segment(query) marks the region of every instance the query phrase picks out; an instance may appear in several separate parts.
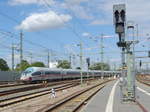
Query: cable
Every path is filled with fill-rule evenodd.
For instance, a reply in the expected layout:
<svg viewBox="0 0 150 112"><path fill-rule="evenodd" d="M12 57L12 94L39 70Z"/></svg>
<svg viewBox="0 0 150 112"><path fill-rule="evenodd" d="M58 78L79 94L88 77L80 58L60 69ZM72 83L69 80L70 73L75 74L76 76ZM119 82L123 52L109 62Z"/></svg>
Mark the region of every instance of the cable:
<svg viewBox="0 0 150 112"><path fill-rule="evenodd" d="M18 24L20 24L20 22L17 20L13 18L11 16L9 16L1 12L0 12L0 15L2 15L4 17ZM46 49L53 50L41 45L37 44L36 45L40 46ZM25 41L27 41L33 44L33 42L31 42L32 41L26 40L24 39ZM7 32L7 33L11 33L11 32ZM58 40L57 43L58 43ZM40 33L41 34L41 33ZM44 37L44 36L43 36ZM34 43L35 44L35 43Z"/></svg>
<svg viewBox="0 0 150 112"><path fill-rule="evenodd" d="M5 16L3 17L7 18L12 21L18 24L19 24L19 21L18 21L10 16L7 15L1 12L0 11L0 15Z"/></svg>
<svg viewBox="0 0 150 112"><path fill-rule="evenodd" d="M49 50L53 52L59 52L54 50L53 50L46 47L40 44L38 44L29 40L25 39L24 40L25 42L30 44L31 45L38 46L36 47L41 47L41 48ZM9 37L14 37L14 39L18 40L18 38L16 38L20 36L11 32L6 31L2 31L2 30L1 28L0 33L1 33L8 36Z"/></svg>
<svg viewBox="0 0 150 112"><path fill-rule="evenodd" d="M66 24L66 27L73 32L78 39L83 42L83 40L80 36L80 34L78 34L74 28L69 25L70 24L65 23L65 21L62 21L64 20L60 18L63 23ZM50 5L46 2L48 1L43 0L45 5L48 9L51 9ZM87 46L89 45L87 44L86 44Z"/></svg>
<svg viewBox="0 0 150 112"><path fill-rule="evenodd" d="M1 33L7 36L7 37L14 37L14 39L18 40L18 38L16 36L19 36L19 35L10 32L6 32L6 31L5 32L2 32L2 30L0 32ZM41 48L48 49L49 49L41 45L25 39L24 40L25 42L35 46L41 47ZM60 55L64 55L65 56L66 54L63 53L60 53L51 49L50 51L51 51L51 55L53 53L53 54L60 54ZM9 49L11 49L11 47L9 47ZM45 56L48 54L45 54ZM26 51L24 50L26 52ZM8 47L7 48L8 48ZM35 53L34 53L35 54ZM37 54L37 53L36 54Z"/></svg>

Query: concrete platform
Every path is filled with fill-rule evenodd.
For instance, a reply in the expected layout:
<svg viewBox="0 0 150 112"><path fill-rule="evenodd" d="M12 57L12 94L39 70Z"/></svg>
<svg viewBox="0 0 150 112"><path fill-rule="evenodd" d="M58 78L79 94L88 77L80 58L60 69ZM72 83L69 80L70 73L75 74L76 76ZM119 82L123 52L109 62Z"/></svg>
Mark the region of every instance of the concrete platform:
<svg viewBox="0 0 150 112"><path fill-rule="evenodd" d="M116 81L112 81L114 82L111 82L104 88L95 95L81 111L82 112L143 112L141 108L135 103L121 103L120 98L120 90L119 83L116 83ZM137 89L137 95L139 96L138 100L144 107L147 111L148 112L150 112L150 97L149 95L144 93L144 92ZM150 87L146 86L142 84L137 83L137 86L148 92L150 92ZM114 96L113 94L114 92Z"/></svg>
<svg viewBox="0 0 150 112"><path fill-rule="evenodd" d="M139 83L137 83L138 88L137 89L137 94L139 98L137 99L144 107L148 112L150 112L150 87L147 86L143 84Z"/></svg>

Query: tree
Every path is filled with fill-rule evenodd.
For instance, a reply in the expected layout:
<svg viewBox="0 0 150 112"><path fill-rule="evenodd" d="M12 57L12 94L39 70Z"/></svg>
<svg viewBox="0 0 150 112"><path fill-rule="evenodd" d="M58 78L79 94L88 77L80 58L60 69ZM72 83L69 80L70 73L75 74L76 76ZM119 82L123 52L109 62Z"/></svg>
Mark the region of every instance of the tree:
<svg viewBox="0 0 150 112"><path fill-rule="evenodd" d="M45 67L44 63L42 62L35 62L30 65L33 67Z"/></svg>
<svg viewBox="0 0 150 112"><path fill-rule="evenodd" d="M30 65L26 60L21 60L23 61L19 64L17 64L16 69L18 71L23 71L27 68L31 66Z"/></svg>
<svg viewBox="0 0 150 112"><path fill-rule="evenodd" d="M90 66L89 69L92 70L109 70L110 68L108 64L99 62L97 63L96 63Z"/></svg>
<svg viewBox="0 0 150 112"><path fill-rule="evenodd" d="M70 69L71 67L70 63L66 60L62 60L58 61L58 63L57 68Z"/></svg>
<svg viewBox="0 0 150 112"><path fill-rule="evenodd" d="M6 61L4 59L0 58L0 70L3 71L8 71L9 69L9 68Z"/></svg>

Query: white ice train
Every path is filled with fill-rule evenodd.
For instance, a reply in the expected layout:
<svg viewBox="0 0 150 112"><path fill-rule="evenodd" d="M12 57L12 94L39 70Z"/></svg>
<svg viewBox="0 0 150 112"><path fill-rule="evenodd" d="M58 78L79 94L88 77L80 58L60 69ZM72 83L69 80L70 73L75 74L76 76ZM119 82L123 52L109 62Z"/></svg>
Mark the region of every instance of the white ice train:
<svg viewBox="0 0 150 112"><path fill-rule="evenodd" d="M22 72L20 79L21 81L28 82L37 82L42 81L59 80L72 79L76 79L80 78L80 70L64 69L53 69L41 67L31 67L27 68L24 72ZM118 71L104 71L90 70L86 71L84 70L82 71L83 77L83 78L96 77L102 77L100 76L107 77L116 76L120 75L120 72Z"/></svg>

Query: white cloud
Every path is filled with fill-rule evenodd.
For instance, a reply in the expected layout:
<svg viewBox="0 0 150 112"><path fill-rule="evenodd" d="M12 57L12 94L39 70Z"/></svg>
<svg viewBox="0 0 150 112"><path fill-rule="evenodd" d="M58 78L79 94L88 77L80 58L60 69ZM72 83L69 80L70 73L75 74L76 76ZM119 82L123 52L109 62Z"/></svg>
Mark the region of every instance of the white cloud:
<svg viewBox="0 0 150 112"><path fill-rule="evenodd" d="M68 8L78 17L82 19L88 19L86 20L91 19L94 17L91 15L90 15L89 11L85 9L87 8L79 5L76 5Z"/></svg>
<svg viewBox="0 0 150 112"><path fill-rule="evenodd" d="M62 8L68 10L69 12L70 10L72 14L78 18L88 20L93 18L93 16L90 12L91 10L89 6L87 6L89 2L89 0L65 0L65 1L61 3ZM85 5L82 4L83 2L84 4Z"/></svg>
<svg viewBox="0 0 150 112"><path fill-rule="evenodd" d="M125 3L126 3L127 14L127 18L128 20L132 20L139 24L140 29L145 30L144 32L149 33L150 26L148 25L150 18L149 9L150 11L150 0L91 0L61 0L44 0L46 1L50 4L54 4L55 5L51 5L52 10L56 10L57 8L57 12L60 12L71 11L74 17L74 14L77 18L87 20L89 21L91 25L113 25L113 12L112 14L113 9L112 9L114 4ZM43 0L10 0L10 3L15 5L24 4L44 4Z"/></svg>
<svg viewBox="0 0 150 112"><path fill-rule="evenodd" d="M78 4L85 2L88 2L90 0L65 0L66 3L71 4L73 5Z"/></svg>
<svg viewBox="0 0 150 112"><path fill-rule="evenodd" d="M103 4L99 4L99 9L101 14L102 13L104 14L104 18L109 20L111 23L109 24L113 24L112 19L112 9L114 4L124 3L126 4L127 16L127 20L132 20L136 23L138 23L140 27L139 31L140 31L140 29L143 34L149 32L150 32L148 29L150 29L149 23L150 19L150 13L149 15L150 5L150 0L118 0L120 1L114 0L103 0Z"/></svg>
<svg viewBox="0 0 150 112"><path fill-rule="evenodd" d="M85 32L81 35L85 37L91 36L90 35L90 33L86 32Z"/></svg>
<svg viewBox="0 0 150 112"><path fill-rule="evenodd" d="M9 3L11 5L21 5L25 4L23 5L31 4L35 4L44 5L46 3L50 5L53 5L55 2L52 0L10 0Z"/></svg>
<svg viewBox="0 0 150 112"><path fill-rule="evenodd" d="M103 20L99 19L101 20L95 20L90 23L92 25L106 25L110 24L110 21L108 20Z"/></svg>
<svg viewBox="0 0 150 112"><path fill-rule="evenodd" d="M16 29L20 29L28 31L35 31L51 28L58 28L62 27L65 23L72 19L73 18L69 15L67 14L57 14L56 12L50 11L49 12L41 13L34 13L24 19L20 25L16 27Z"/></svg>

